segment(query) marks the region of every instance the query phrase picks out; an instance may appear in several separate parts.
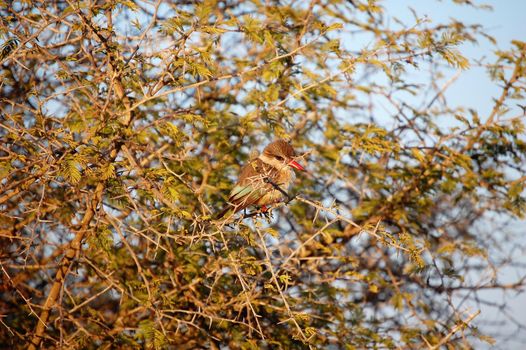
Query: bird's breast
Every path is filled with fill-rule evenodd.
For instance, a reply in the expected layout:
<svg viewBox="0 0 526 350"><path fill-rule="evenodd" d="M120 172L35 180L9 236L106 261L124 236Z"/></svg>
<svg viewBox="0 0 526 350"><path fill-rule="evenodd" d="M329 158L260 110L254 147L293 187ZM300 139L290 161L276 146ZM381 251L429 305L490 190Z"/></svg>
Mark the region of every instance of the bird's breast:
<svg viewBox="0 0 526 350"><path fill-rule="evenodd" d="M288 190L294 180L295 176L294 172L288 167L286 167L279 172L277 182L283 190Z"/></svg>
<svg viewBox="0 0 526 350"><path fill-rule="evenodd" d="M275 174L272 180L277 185L284 191L288 191L291 186L295 176L294 172L290 169L285 168ZM267 205L272 204L283 201L285 196L280 190L273 188L260 198L257 205Z"/></svg>

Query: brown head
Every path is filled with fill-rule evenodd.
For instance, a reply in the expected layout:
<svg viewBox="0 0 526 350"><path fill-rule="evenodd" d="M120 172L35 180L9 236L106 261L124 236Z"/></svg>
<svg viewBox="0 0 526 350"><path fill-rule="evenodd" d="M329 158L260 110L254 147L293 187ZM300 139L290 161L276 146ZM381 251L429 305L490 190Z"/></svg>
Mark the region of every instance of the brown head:
<svg viewBox="0 0 526 350"><path fill-rule="evenodd" d="M292 146L286 140L280 139L269 144L264 150L261 157L263 161L264 161L275 166L278 165L287 165L299 170L305 170L302 166L295 161L295 152Z"/></svg>

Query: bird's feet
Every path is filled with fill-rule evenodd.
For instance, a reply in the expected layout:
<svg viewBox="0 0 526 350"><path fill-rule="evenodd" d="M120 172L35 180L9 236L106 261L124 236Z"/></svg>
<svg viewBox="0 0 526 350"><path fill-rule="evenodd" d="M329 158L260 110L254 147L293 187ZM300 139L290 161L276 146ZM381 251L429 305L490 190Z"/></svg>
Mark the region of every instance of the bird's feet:
<svg viewBox="0 0 526 350"><path fill-rule="evenodd" d="M270 208L265 205L262 205L258 213L262 215L262 217L269 219L272 219L273 217L271 210L271 208Z"/></svg>

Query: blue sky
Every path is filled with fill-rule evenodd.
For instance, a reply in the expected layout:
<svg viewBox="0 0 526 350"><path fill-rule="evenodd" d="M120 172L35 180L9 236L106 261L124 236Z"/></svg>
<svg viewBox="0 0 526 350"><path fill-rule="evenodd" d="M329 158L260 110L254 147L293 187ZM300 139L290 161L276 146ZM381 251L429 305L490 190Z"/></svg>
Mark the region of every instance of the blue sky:
<svg viewBox="0 0 526 350"><path fill-rule="evenodd" d="M487 4L493 7L493 11L476 9L470 6L458 6L451 1L411 0L389 0L384 3L390 10L392 16L402 19L409 23L414 19L409 7L413 7L419 15L426 15L433 23L446 22L452 17L468 24L481 24L486 28L486 32L496 39L498 48L503 50L511 48L511 39L526 41L526 0L498 0L486 1L472 0L477 5ZM500 93L499 88L491 82L484 68L472 64L470 69L462 73L458 80L447 91L446 96L453 105L462 105L474 108L483 116L489 114L493 105L492 98ZM467 44L461 46L460 50L470 59L480 59L485 57L484 62L489 63L493 62L495 57L492 53L494 46L488 40L482 39L477 45Z"/></svg>
<svg viewBox="0 0 526 350"><path fill-rule="evenodd" d="M389 15L400 19L407 23L411 23L414 19L409 7L413 8L420 16L426 15L433 23L448 22L451 17L469 24L480 23L486 28L486 32L494 37L497 42L497 48L503 50L510 48L512 39L526 41L526 0L500 0L484 1L472 0L476 5L487 4L493 7L492 11L476 9L469 6L459 6L450 1L410 0L388 0L383 3L390 10ZM495 308L481 306L481 315L476 319L484 333L505 335L504 340L501 336L494 348L501 349L517 350L525 348L526 336L520 337L514 336L517 326L509 319L509 316L526 326L526 294L505 293L489 290L481 294L485 300L500 302L504 299L510 306L510 314L505 315ZM493 98L501 94L501 89L489 79L485 68L473 64L471 68L461 74L451 87L447 90L445 95L449 103L453 106L461 105L473 108L478 111L481 119L486 119L493 107ZM496 48L488 40L482 39L478 45L465 44L459 48L471 60L485 57L484 62L489 63L493 62L495 57L492 52ZM511 282L518 280L521 270L507 269L499 272L500 281ZM524 229L526 222L516 222L513 228L516 232L515 239L519 240ZM515 254L516 259L526 264L525 251L517 250ZM476 345L477 349L490 348L487 344L482 343ZM473 312L480 306L466 304ZM445 79L453 75L455 71L450 71ZM510 241L509 249L515 245ZM518 111L517 106L513 105L514 111Z"/></svg>

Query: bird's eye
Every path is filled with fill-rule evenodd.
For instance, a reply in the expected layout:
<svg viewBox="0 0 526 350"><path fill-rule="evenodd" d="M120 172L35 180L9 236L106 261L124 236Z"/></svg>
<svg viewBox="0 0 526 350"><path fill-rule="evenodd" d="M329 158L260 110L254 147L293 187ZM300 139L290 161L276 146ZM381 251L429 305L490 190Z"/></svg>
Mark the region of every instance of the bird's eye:
<svg viewBox="0 0 526 350"><path fill-rule="evenodd" d="M275 156L275 157L278 161L282 161L285 159L283 157L279 156Z"/></svg>

